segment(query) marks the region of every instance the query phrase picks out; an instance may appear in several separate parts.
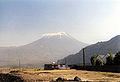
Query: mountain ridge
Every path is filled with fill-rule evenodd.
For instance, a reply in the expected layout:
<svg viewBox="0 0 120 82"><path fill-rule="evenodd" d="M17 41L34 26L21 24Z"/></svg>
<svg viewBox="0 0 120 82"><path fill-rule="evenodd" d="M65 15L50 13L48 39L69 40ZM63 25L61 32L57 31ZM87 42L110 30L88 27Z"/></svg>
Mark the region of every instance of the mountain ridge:
<svg viewBox="0 0 120 82"><path fill-rule="evenodd" d="M90 60L91 56L95 55L96 54L101 55L105 55L109 53L110 52L114 54L118 52L119 50L120 52L120 35L118 35L114 37L107 41L101 42L99 42L95 44L90 45L86 47L85 46L85 51L86 57L85 55L86 59L86 63L89 64L90 64ZM79 65L83 63L82 61L83 59L82 60L83 56L82 58L83 54L82 52L84 51L80 50L79 52L75 54L71 54L70 56L65 57L65 58L58 61L58 63L64 63L66 60L67 64L78 64Z"/></svg>

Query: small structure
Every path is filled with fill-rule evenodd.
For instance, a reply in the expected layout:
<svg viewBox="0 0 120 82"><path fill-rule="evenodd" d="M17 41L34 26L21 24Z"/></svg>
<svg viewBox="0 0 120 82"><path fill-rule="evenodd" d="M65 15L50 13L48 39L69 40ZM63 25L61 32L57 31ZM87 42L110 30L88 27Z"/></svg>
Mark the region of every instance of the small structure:
<svg viewBox="0 0 120 82"><path fill-rule="evenodd" d="M62 69L60 70L66 69L66 65L64 64L60 64L59 66L58 64L58 69Z"/></svg>
<svg viewBox="0 0 120 82"><path fill-rule="evenodd" d="M45 64L44 66L44 70L49 70L58 69L58 65L56 64Z"/></svg>
<svg viewBox="0 0 120 82"><path fill-rule="evenodd" d="M64 70L62 69L67 69L66 65L64 64L45 64L44 66L44 70L50 70L59 69Z"/></svg>

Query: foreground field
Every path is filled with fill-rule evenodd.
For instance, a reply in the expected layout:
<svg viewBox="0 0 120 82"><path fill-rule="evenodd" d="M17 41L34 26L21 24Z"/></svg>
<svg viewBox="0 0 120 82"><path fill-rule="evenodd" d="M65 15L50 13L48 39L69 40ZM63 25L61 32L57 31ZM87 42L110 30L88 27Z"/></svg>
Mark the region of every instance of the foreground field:
<svg viewBox="0 0 120 82"><path fill-rule="evenodd" d="M96 82L96 81L100 82L98 81L102 82L100 81L105 82L116 82L120 81L120 74L118 73L102 72L87 71L79 70L44 70L28 69L21 69L21 71L13 72L12 73L12 74L22 77L25 81L30 82L35 82L46 81L50 81L59 77L62 77L68 79L72 79L76 76L80 77L82 80L83 81L91 81L94 82L92 81ZM10 73L11 70L18 70L16 69L6 69L8 68L4 69L6 68L2 69L1 67L0 72L3 73Z"/></svg>

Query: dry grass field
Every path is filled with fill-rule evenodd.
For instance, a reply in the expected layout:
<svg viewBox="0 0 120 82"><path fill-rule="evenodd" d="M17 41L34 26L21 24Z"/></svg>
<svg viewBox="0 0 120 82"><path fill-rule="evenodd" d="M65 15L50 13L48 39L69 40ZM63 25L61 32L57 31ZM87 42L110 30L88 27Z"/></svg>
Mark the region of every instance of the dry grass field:
<svg viewBox="0 0 120 82"><path fill-rule="evenodd" d="M77 76L81 78L83 82L84 81L99 82L116 82L120 81L120 73L116 73L104 72L97 72L91 71L75 70L45 70L29 69L22 69L19 71L15 72L11 72L11 73L18 76L22 77L26 82L39 82L44 81L42 82L46 81L50 81L59 77L62 77L68 79L74 79L75 76ZM17 69L1 68L0 71L0 73L10 73L10 72L10 71L19 70Z"/></svg>

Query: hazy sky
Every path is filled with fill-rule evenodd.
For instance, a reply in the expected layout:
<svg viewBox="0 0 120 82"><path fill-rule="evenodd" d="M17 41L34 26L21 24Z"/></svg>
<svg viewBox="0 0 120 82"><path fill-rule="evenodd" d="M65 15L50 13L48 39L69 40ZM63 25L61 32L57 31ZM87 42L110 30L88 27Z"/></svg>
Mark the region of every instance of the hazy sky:
<svg viewBox="0 0 120 82"><path fill-rule="evenodd" d="M42 33L55 32L65 32L69 34L78 40L87 43L91 43L89 44L95 43L99 41L103 41L108 40L113 37L120 34L120 1L114 0L0 0L0 46L16 46L26 44L36 40L40 38Z"/></svg>

